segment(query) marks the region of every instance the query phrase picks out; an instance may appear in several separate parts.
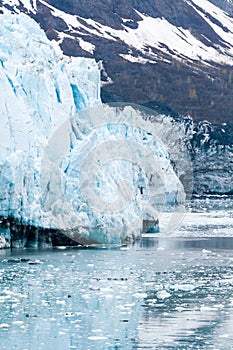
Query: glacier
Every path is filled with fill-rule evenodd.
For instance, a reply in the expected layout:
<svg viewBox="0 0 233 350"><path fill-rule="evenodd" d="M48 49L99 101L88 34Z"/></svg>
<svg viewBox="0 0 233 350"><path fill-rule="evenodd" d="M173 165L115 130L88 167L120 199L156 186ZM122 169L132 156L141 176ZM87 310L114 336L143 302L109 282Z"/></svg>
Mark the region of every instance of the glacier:
<svg viewBox="0 0 233 350"><path fill-rule="evenodd" d="M184 187L179 178L188 167L185 158L180 157L179 147L174 146L178 138L171 138L172 122L164 117L145 121L145 112L131 106L102 106L100 98L100 74L97 63L93 59L67 57L62 54L55 42L50 42L35 21L23 14L12 14L5 9L0 22L0 77L1 83L0 106L0 215L2 223L0 233L1 238L0 245L9 246L11 226L7 225L8 219L29 227L58 230L80 244L97 243L117 244L137 238L144 228L150 232L156 232L166 225L160 212L167 206L184 204L186 195ZM27 244L27 239L20 237L12 245L23 246ZM171 163L172 156L174 161L179 163L177 175ZM179 218L171 215L171 221L175 224ZM173 149L173 157L169 152L169 147Z"/></svg>
<svg viewBox="0 0 233 350"><path fill-rule="evenodd" d="M33 225L43 225L40 219L41 215L39 183L40 163L45 146L53 133L62 123L66 119L73 116L77 110L100 104L100 79L97 64L91 59L65 57L55 44L49 42L44 33L36 22L23 14L12 14L5 9L1 15L0 26L0 79L1 83L0 106L0 126L1 130L0 141L0 216L4 218L9 217L20 220L20 222Z"/></svg>
<svg viewBox="0 0 233 350"><path fill-rule="evenodd" d="M70 237L79 242L118 244L136 239L142 232L155 233L159 230L166 232L174 228L183 213L183 207L186 197L186 192L178 177L182 174L184 169L191 169L180 145L174 145L179 142L172 122L166 116L158 116L152 121L151 111L147 111L137 106L117 104L113 106L104 105L79 112L76 119L70 124L70 120L64 123L60 129L55 132L45 151L45 156L42 161L41 182L42 189L43 207L46 212L50 213L49 218L53 223L53 227L58 227L66 232L71 228ZM176 162L178 175L174 172L170 158ZM163 218L162 211L173 208L170 214ZM168 134L170 145L166 145ZM172 149L168 154L168 146ZM62 151L58 154L59 146ZM147 114L148 120L144 120Z"/></svg>

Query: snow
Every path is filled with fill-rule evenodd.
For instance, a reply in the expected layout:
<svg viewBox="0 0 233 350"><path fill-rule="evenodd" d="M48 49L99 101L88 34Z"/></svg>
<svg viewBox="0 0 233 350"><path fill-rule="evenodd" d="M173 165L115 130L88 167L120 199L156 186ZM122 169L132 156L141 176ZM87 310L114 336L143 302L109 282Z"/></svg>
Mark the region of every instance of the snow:
<svg viewBox="0 0 233 350"><path fill-rule="evenodd" d="M126 60L133 63L139 63L144 64L149 63L153 63L153 64L157 62L150 59L147 59L140 56L136 57L131 54L119 54L119 56L120 56Z"/></svg>
<svg viewBox="0 0 233 350"><path fill-rule="evenodd" d="M44 1L41 2L52 10L53 15L62 18L68 25L70 29L80 34L82 37L92 35L115 41L119 39L126 43L131 48L141 51L143 57L135 57L131 54L119 54L125 59L131 62L137 62L143 64L149 62L150 64L162 59L147 48L155 48L160 50L169 56L173 51L172 55L179 59L192 60L205 60L207 65L210 61L233 65L232 52L233 54L233 34L231 30L233 21L227 14L206 0L196 0L192 2L186 0L187 3L194 8L197 13L202 16L218 35L229 44L229 48L226 48L225 45L214 48L206 45L194 37L190 31L181 27L177 27L170 23L164 18L154 18L143 14L135 10L142 20L138 22L138 29L133 29L123 25L123 30L118 30L111 28L91 19L87 19L80 16L73 16L63 12L48 4ZM207 18L205 11L210 14L226 27L230 30L227 32ZM92 46L88 47L84 44L84 51L93 52ZM85 30L86 34L79 32L79 28ZM122 20L124 24L128 20L123 18ZM203 9L203 12L196 7L198 6ZM81 40L80 46L83 44ZM83 20L80 23L79 19Z"/></svg>
<svg viewBox="0 0 233 350"><path fill-rule="evenodd" d="M58 33L59 40L57 41L53 40L54 45L56 50L62 54L62 52L58 44L60 45L64 39L64 38L68 38L74 40L76 40L80 47L84 50L90 53L91 54L93 54L95 49L95 45L92 44L86 41L81 38L74 38L72 35L61 32ZM59 48L56 48L57 47Z"/></svg>
<svg viewBox="0 0 233 350"><path fill-rule="evenodd" d="M37 9L36 0L22 0L20 1L28 11L29 12L37 13L36 12Z"/></svg>
<svg viewBox="0 0 233 350"><path fill-rule="evenodd" d="M105 33L103 28L102 30L102 35L101 32L101 25L97 24L97 26L95 26L96 22L90 19L84 19L84 22L85 20L87 24L93 25L93 29L86 26L79 22L79 18L83 19L82 17L78 16L71 15L60 10L50 5L45 1L41 0L40 2L46 6L50 9L51 9L53 16L58 17L64 20L68 26L71 31L73 30L77 33L79 33L78 28L83 29L85 30L87 34L85 35L89 36L89 34L92 34L97 36L101 36L107 38L107 39L116 40L106 33ZM105 26L106 30L110 27ZM81 31L80 34L84 35Z"/></svg>
<svg viewBox="0 0 233 350"><path fill-rule="evenodd" d="M173 51L174 55L181 59L199 60L200 59L208 61L223 62L233 65L232 57L227 57L224 53L230 55L233 51L232 49L227 51L228 50L222 48L222 53L219 53L219 50L207 46L202 43L191 34L189 30L184 29L181 27L176 27L163 18L154 18L140 14L142 21L139 22L136 30L127 28L127 31L118 31L118 37L129 45L144 53L146 55L145 47L152 47L160 50L169 55L167 48ZM226 37L227 34L227 40L233 45L233 37L232 33L224 33ZM225 18L225 23L232 27L232 22ZM218 26L219 31L223 31ZM151 53L149 57L154 57Z"/></svg>
<svg viewBox="0 0 233 350"><path fill-rule="evenodd" d="M158 49L163 52L168 56L172 56L177 59L190 61L197 60L203 60L208 66L208 62L213 62L233 65L233 33L232 29L233 21L226 13L207 0L183 0L190 6L201 16L222 39L223 44L215 47L208 46L203 43L192 35L190 31L181 27L177 27L170 23L164 18L154 18L143 14L135 10L142 20L138 22L138 28L134 29L128 27L123 24L129 20L122 18L123 25L121 30L117 30L102 24L89 18L85 18L68 14L50 5L46 1L42 0L40 2L51 10L52 15L63 19L69 27L70 33L59 33L61 38L73 36L69 35L73 32L79 35L79 44L83 50L93 54L95 48L93 44L89 42L91 36L101 37L113 41L120 40L126 43L128 46L141 52L142 56L135 56L132 54L119 54L125 59L129 61L144 64L148 62L153 63L162 59L150 50L152 48ZM30 12L36 13L36 1L23 0L21 3ZM9 4L13 6L16 12L20 1L4 0L4 4ZM225 31L208 17L208 14L221 23L229 30ZM224 42L229 43L227 48ZM203 33L204 38L206 33Z"/></svg>
<svg viewBox="0 0 233 350"><path fill-rule="evenodd" d="M142 20L138 22L138 28L134 29L128 27L124 25L129 19L122 18L123 25L121 30L117 30L102 24L89 18L85 18L68 14L48 4L45 0L39 1L51 10L52 15L63 19L69 27L70 33L59 33L61 38L70 37L72 32L79 35L79 44L83 50L93 54L95 48L93 44L89 42L91 36L95 36L107 39L113 41L120 40L126 43L128 46L141 52L143 56L135 56L132 54L119 54L125 59L129 61L144 64L148 62L153 63L162 59L150 50L152 48L158 49L166 54L166 56L172 56L177 59L190 61L197 60L201 60L208 65L208 62L213 62L233 65L233 30L232 32L233 20L226 13L207 0L183 0L190 6L205 20L222 40L223 44L215 47L208 46L203 43L192 35L190 31L181 27L177 27L170 23L164 18L154 18L143 14L135 10ZM27 11L36 13L36 1L23 0L21 2ZM13 6L16 12L19 5L19 0L4 0L3 4L8 4ZM208 17L208 14L221 23L229 30L225 31ZM228 43L228 48L224 43ZM202 36L205 37L205 32Z"/></svg>
<svg viewBox="0 0 233 350"><path fill-rule="evenodd" d="M188 2L195 10L200 16L204 18L204 19L220 37L220 38L231 46L233 43L233 19L226 14L225 12L218 8L208 1L206 1L194 0L193 3L197 5L204 10L204 13L197 8L189 1ZM223 26L228 28L229 32L224 31L221 27L211 21L207 16L207 14L209 14L219 21L219 22L223 24ZM219 50L223 53L224 53L223 48L219 47ZM229 52L229 53L233 53L233 51L232 46Z"/></svg>
<svg viewBox="0 0 233 350"><path fill-rule="evenodd" d="M188 0L184 0L191 6L193 6L192 3L197 5L197 6L202 9L207 13L205 14L209 14L219 21L219 22L225 26L231 31L230 29L232 28L233 23L233 19L225 12L218 7L211 3L210 1L206 0L192 0L192 2ZM217 25L214 27L213 28L214 30L218 28L222 30L220 26L219 28ZM195 10L199 13L198 9L194 6ZM205 19L207 18L205 15Z"/></svg>
<svg viewBox="0 0 233 350"><path fill-rule="evenodd" d="M80 47L84 50L92 54L93 54L95 49L95 45L92 44L88 42L83 40L83 39L80 38L78 39Z"/></svg>
<svg viewBox="0 0 233 350"><path fill-rule="evenodd" d="M98 62L98 66L101 73L101 75L103 78L101 81L101 87L105 85L108 85L113 83L113 81L108 75L106 71L102 60L101 60L99 61Z"/></svg>
<svg viewBox="0 0 233 350"><path fill-rule="evenodd" d="M37 7L36 0L4 0L1 2L5 5L7 4L13 7L16 11L17 13L17 8L19 5L23 5L27 10L29 12L36 13L37 9Z"/></svg>

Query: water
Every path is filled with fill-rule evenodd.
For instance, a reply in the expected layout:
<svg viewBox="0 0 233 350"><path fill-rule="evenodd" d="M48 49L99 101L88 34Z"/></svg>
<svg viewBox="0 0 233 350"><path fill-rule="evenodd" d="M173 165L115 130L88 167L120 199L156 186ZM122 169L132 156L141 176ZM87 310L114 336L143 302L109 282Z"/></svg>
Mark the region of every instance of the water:
<svg viewBox="0 0 233 350"><path fill-rule="evenodd" d="M2 350L26 350L107 349L216 349L229 350L233 348L233 247L232 198L228 198L196 199L193 212L188 214L179 230L169 238L159 237L146 237L133 245L113 248L75 248L39 250L0 250L0 341ZM208 219L212 223L208 227Z"/></svg>

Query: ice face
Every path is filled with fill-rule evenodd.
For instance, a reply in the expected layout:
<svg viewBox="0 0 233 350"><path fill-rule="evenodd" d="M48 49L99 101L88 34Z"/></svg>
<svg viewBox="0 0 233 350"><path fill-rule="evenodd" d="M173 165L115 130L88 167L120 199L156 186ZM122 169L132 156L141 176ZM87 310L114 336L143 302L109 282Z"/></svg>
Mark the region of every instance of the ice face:
<svg viewBox="0 0 233 350"><path fill-rule="evenodd" d="M24 14L13 15L6 11L1 17L0 26L0 77L1 83L0 106L0 151L0 216L6 217L10 216L20 219L24 222L32 224L43 224L40 204L39 178L41 158L48 140L56 129L61 125L63 121L70 117L79 110L100 104L100 78L97 65L94 60L81 58L68 58L63 56L61 52L49 42L44 33L34 21Z"/></svg>
<svg viewBox="0 0 233 350"><path fill-rule="evenodd" d="M0 216L4 218L11 217L24 224L38 227L60 229L78 242L113 243L121 243L138 235L144 229L154 233L158 228L158 207L166 204L183 203L185 195L184 189L174 171L169 158L171 154L164 142L170 135L171 128L160 122L155 123L151 132L143 122L141 112L129 106L125 106L119 111L117 107L102 106L100 99L100 76L97 65L94 60L81 58L67 58L48 40L43 32L35 22L24 14L13 15L5 11L0 20L0 69L1 89L0 100L1 128L0 149ZM157 125L157 134L153 135L155 125ZM91 109L99 105L99 109Z"/></svg>
<svg viewBox="0 0 233 350"><path fill-rule="evenodd" d="M153 233L158 232L158 223L165 233L171 229L168 224L170 219L173 230L178 218L171 215L166 223L161 213L184 203L186 194L183 186L178 177L184 169L190 168L185 162L176 132L169 118L158 116L153 120L145 120L145 113L140 106L118 105L103 105L77 113L73 120L67 120L54 134L46 148L42 164L41 180L42 192L42 200L44 212L52 225L70 233L70 237L78 241L82 238L83 242L117 244L138 237L142 232ZM178 174L176 174L171 164L170 158L176 160Z"/></svg>

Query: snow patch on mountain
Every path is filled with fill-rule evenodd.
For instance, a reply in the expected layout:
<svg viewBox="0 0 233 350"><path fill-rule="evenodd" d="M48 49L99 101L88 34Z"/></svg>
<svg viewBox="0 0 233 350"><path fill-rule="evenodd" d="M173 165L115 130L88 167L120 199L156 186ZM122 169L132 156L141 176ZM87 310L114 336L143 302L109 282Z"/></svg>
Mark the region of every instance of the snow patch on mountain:
<svg viewBox="0 0 233 350"><path fill-rule="evenodd" d="M211 62L221 64L233 65L233 19L222 10L207 0L184 0L184 2L194 10L208 25L220 39L217 44L212 43L205 32L201 33L203 41L196 37L191 28L178 27L173 24L163 17L153 17L134 10L137 16L141 18L137 23L136 28L129 28L128 23L131 19L122 18L122 29L115 29L100 23L90 18L84 18L80 14L75 16L67 13L49 4L44 0L40 0L40 3L47 7L51 12L52 16L62 19L67 25L70 30L63 32L58 32L60 39L71 38L77 41L82 49L90 54L94 54L95 46L92 41L92 37L98 37L112 41L121 41L137 53L126 54L125 52L118 52L126 61L141 63L155 63L159 60L166 59L169 55L179 60L196 61L200 60L205 64ZM37 5L35 0L31 1L27 0L4 0L3 4L12 6L17 13L21 5L25 7L26 12L36 14L37 10ZM161 58L156 51L163 52L166 57Z"/></svg>
<svg viewBox="0 0 233 350"><path fill-rule="evenodd" d="M93 53L95 49L95 45L93 45L90 43L86 41L81 38L78 38L78 41L80 46L83 50L88 52L92 54L93 54Z"/></svg>
<svg viewBox="0 0 233 350"><path fill-rule="evenodd" d="M215 32L216 33L220 36L224 43L229 45L229 49L232 45L233 43L233 19L228 16L225 12L217 8L212 4L208 2L208 3L198 0L192 0L192 2L191 1L187 1L188 4L193 7L196 12L210 25ZM222 27L214 23L213 19L217 19L222 25ZM232 48L228 51L231 56L233 52ZM220 46L218 50L221 50ZM209 16L211 14L212 18ZM196 4L194 5L191 3ZM224 51L221 52L224 53Z"/></svg>
<svg viewBox="0 0 233 350"><path fill-rule="evenodd" d="M119 54L119 56L130 62L134 63L138 63L142 64L151 63L153 64L157 62L150 59L144 58L140 56L138 56L136 57L131 54Z"/></svg>
<svg viewBox="0 0 233 350"><path fill-rule="evenodd" d="M149 56L150 61L157 60L158 56L150 50L149 54L147 48L153 48L158 49L168 55L172 55L179 59L184 59L208 61L233 65L233 33L231 30L233 21L226 13L207 1L202 1L196 0L192 2L187 1L188 4L193 7L198 14L203 17L206 21L220 37L224 39L223 46L213 47L206 45L192 35L190 31L181 27L177 27L170 23L164 18L154 18L143 14L135 10L142 20L138 22L138 29L133 29L123 25L124 30L117 30L101 24L91 19L87 19L80 17L83 23L87 22L87 26L80 23L75 24L69 20L70 23L86 30L88 33L102 37L106 39L115 41L118 38L129 46L142 52L144 56ZM221 23L228 29L226 32L209 18L208 13ZM56 11L56 15L67 21L67 14ZM136 62L145 63L145 58L140 60L135 59ZM133 57L126 56L126 59L133 61ZM226 49L225 43L229 44ZM203 10L200 12L199 8Z"/></svg>
<svg viewBox="0 0 233 350"><path fill-rule="evenodd" d="M23 5L25 9L29 12L36 13L37 9L37 5L36 0L2 0L3 5L8 5L12 7L18 12L17 9L20 5Z"/></svg>

